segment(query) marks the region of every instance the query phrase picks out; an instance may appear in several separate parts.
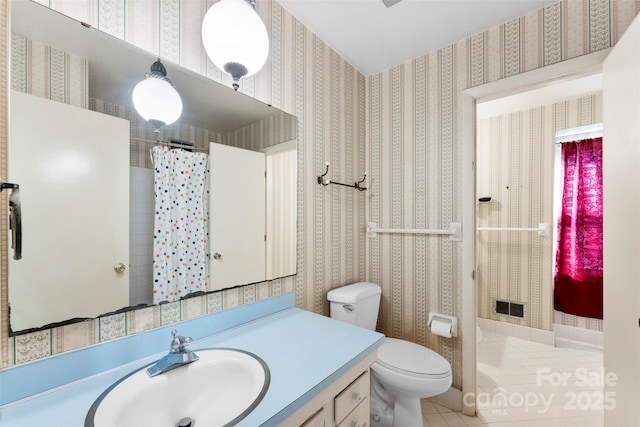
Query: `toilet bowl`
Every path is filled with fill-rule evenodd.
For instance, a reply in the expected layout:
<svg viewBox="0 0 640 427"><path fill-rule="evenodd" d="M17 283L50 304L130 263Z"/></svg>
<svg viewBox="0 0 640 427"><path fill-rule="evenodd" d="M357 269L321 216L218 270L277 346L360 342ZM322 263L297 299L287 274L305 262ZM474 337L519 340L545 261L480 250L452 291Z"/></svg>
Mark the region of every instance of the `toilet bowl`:
<svg viewBox="0 0 640 427"><path fill-rule="evenodd" d="M386 385L397 393L406 393L419 394L421 398L429 397L440 394L451 386L452 377L451 367L447 360L437 353L423 346L407 341L391 338L385 338L385 342L379 349L378 359L372 367L373 372Z"/></svg>
<svg viewBox="0 0 640 427"><path fill-rule="evenodd" d="M392 422L388 423L388 417L383 417L376 413L376 408L372 404L371 417L372 426L378 427L417 426L422 426L422 416L420 404L420 399L438 395L448 390L452 383L452 376L450 364L442 356L427 348L411 342L392 338L385 338L384 344L380 347L377 360L371 367L372 375L386 393L380 393L380 389L373 391L372 401L381 401L393 409Z"/></svg>
<svg viewBox="0 0 640 427"><path fill-rule="evenodd" d="M421 398L436 396L448 390L452 382L451 366L447 360L435 352L423 346L410 342L393 338L386 338L378 352L378 360L371 366L371 427L422 427L423 423L420 402ZM328 295L331 311L330 317L370 329L375 329L381 291L379 285L361 282L332 290Z"/></svg>

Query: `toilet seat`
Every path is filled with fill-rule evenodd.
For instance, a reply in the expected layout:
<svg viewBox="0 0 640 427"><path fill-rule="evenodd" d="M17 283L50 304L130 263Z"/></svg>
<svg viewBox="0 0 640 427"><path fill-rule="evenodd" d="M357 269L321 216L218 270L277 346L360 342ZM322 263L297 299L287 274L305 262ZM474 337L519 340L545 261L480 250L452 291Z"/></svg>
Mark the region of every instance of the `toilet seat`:
<svg viewBox="0 0 640 427"><path fill-rule="evenodd" d="M451 367L447 360L437 353L423 346L408 341L391 338L385 338L385 341L379 349L377 363L386 368L392 371L411 376L426 379L441 379L451 376Z"/></svg>

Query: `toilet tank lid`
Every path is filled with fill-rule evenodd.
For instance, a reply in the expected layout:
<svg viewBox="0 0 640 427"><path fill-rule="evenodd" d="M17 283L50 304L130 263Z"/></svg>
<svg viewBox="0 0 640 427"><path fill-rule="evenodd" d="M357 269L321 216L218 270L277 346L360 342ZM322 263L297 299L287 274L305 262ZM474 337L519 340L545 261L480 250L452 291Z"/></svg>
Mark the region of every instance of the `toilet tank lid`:
<svg viewBox="0 0 640 427"><path fill-rule="evenodd" d="M349 303L355 303L362 300L367 297L381 293L381 288L377 284L366 282L357 283L337 288L328 292L327 299L332 302Z"/></svg>

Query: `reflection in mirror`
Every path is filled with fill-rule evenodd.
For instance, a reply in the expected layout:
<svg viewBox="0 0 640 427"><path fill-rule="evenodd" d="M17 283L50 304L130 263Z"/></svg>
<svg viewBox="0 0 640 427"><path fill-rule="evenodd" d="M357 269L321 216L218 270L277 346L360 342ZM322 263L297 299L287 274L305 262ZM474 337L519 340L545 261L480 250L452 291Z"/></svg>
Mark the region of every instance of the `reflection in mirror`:
<svg viewBox="0 0 640 427"><path fill-rule="evenodd" d="M263 273L253 280L258 282L295 274L296 217L295 212L296 118L168 61L162 60L184 103L183 115L175 124L162 128L157 137L148 123L138 116L131 102L131 92L157 57L31 1L13 1L12 5L11 122L9 148L10 178L31 179L54 187L27 189L21 185L25 238L22 261L11 261L9 287L11 330L13 334L80 319L96 317L106 313L153 303L153 273L155 193L153 147L160 146L169 151L208 155L210 142L264 153L267 170L271 169L265 184L265 201L257 208L264 212L261 241L264 250ZM209 247L226 237L213 235L209 228L214 218L204 217L209 237L205 247L203 292L224 288L213 282L208 273L215 268L213 256L209 259ZM56 123L63 129L77 133L73 138L62 137L72 148L53 144L60 136L53 129ZM39 136L20 137L14 119L39 132ZM78 177L85 190L70 186L61 170ZM242 224L239 220L221 224L231 237ZM31 104L44 104L53 111L34 114ZM106 231L108 237L95 235L96 230L106 230L116 218L115 231ZM26 139L39 141L41 145L29 146L22 142ZM17 277L21 270L30 270L31 276ZM99 154L86 154L86 148L97 148ZM290 155L276 158L273 153L288 151ZM39 119L44 115L53 122L49 126ZM120 134L107 136L107 131L121 129ZM117 200L107 200L106 194L120 196ZM215 198L209 198L210 207L217 207ZM119 246L120 252L111 252L111 246ZM26 99L26 106L17 104L19 99ZM124 170L115 170L124 161ZM250 282L237 282L227 286L234 286ZM41 157L46 165L36 163ZM99 266L89 266L89 259Z"/></svg>
<svg viewBox="0 0 640 427"><path fill-rule="evenodd" d="M9 154L11 165L9 176L21 185L24 231L24 257L20 260L11 260L9 268L11 327L16 331L69 319L67 304L72 301L75 308L72 317L93 317L111 310L128 305L128 276L106 268L120 263L128 264L129 198L127 192L129 184L128 145L129 123L124 120L16 91L10 93ZM39 124L34 127L34 116Z"/></svg>
<svg viewBox="0 0 640 427"><path fill-rule="evenodd" d="M297 190L296 186L297 180L297 141L293 140L288 142L282 143L268 147L262 150L266 156L266 175L267 179L266 188L266 218L267 222L266 231L267 238L266 257L266 279L270 280L288 275L295 270L296 258L296 245L291 243L296 241Z"/></svg>

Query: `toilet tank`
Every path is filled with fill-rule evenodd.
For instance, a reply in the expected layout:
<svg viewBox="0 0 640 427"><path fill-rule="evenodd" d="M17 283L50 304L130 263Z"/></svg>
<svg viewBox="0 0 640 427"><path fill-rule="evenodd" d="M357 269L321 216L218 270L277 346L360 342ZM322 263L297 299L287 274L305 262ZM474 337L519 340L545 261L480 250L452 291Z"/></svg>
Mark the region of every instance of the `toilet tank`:
<svg viewBox="0 0 640 427"><path fill-rule="evenodd" d="M364 282L360 282L331 290L327 295L330 305L330 316L335 319L350 323L367 329L374 330L376 326L381 292L381 288L376 284Z"/></svg>

